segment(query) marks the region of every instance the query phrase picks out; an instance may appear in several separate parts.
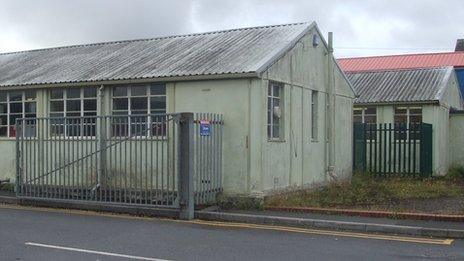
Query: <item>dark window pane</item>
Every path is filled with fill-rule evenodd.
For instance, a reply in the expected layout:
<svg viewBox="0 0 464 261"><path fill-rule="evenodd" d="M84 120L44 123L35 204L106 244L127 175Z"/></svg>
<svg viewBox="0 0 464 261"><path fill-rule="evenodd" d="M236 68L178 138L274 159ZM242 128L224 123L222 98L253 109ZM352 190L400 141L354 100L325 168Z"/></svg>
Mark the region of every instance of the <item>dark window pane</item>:
<svg viewBox="0 0 464 261"><path fill-rule="evenodd" d="M279 138L280 136L279 130L280 130L279 126L280 125L276 124L274 125L273 126L273 138Z"/></svg>
<svg viewBox="0 0 464 261"><path fill-rule="evenodd" d="M407 116L405 115L395 115L394 118L394 122L397 123L406 123L407 121Z"/></svg>
<svg viewBox="0 0 464 261"><path fill-rule="evenodd" d="M356 115L362 115L362 110L356 109L354 111L353 109L353 114Z"/></svg>
<svg viewBox="0 0 464 261"><path fill-rule="evenodd" d="M395 108L395 114L402 114L406 115L407 113L407 109L405 108Z"/></svg>
<svg viewBox="0 0 464 261"><path fill-rule="evenodd" d="M274 85L273 90L274 93L273 94L274 97L280 97L280 88L281 90L280 86L276 85Z"/></svg>
<svg viewBox="0 0 464 261"><path fill-rule="evenodd" d="M97 96L97 89L95 88L84 88L84 97L87 98L92 98Z"/></svg>
<svg viewBox="0 0 464 261"><path fill-rule="evenodd" d="M10 103L10 113L22 113L22 103Z"/></svg>
<svg viewBox="0 0 464 261"><path fill-rule="evenodd" d="M96 111L97 109L97 105L96 100L92 99L90 100L84 100L84 111Z"/></svg>
<svg viewBox="0 0 464 261"><path fill-rule="evenodd" d="M96 111L86 111L88 112L84 112L84 116L96 116L97 115Z"/></svg>
<svg viewBox="0 0 464 261"><path fill-rule="evenodd" d="M35 113L36 111L36 103L34 102L28 102L26 103L25 104L25 113Z"/></svg>
<svg viewBox="0 0 464 261"><path fill-rule="evenodd" d="M128 115L128 111L116 111L118 112L113 112L113 115ZM119 118L121 117L117 117L115 118Z"/></svg>
<svg viewBox="0 0 464 261"><path fill-rule="evenodd" d="M151 114L159 115L166 114L166 110L151 110Z"/></svg>
<svg viewBox="0 0 464 261"><path fill-rule="evenodd" d="M148 106L147 98L131 98L131 110L145 110L149 107Z"/></svg>
<svg viewBox="0 0 464 261"><path fill-rule="evenodd" d="M356 123L362 123L362 117L360 116L355 115L354 117L353 115L353 122Z"/></svg>
<svg viewBox="0 0 464 261"><path fill-rule="evenodd" d="M7 113L7 104L5 103L0 103L0 113Z"/></svg>
<svg viewBox="0 0 464 261"><path fill-rule="evenodd" d="M16 129L14 125L12 126L10 126L9 129L9 137L15 137L16 135Z"/></svg>
<svg viewBox="0 0 464 261"><path fill-rule="evenodd" d="M51 99L62 99L63 97L63 89L52 89L50 92Z"/></svg>
<svg viewBox="0 0 464 261"><path fill-rule="evenodd" d="M146 91L147 93L147 87L145 86L134 86L132 87L131 88L131 96L145 96L147 95Z"/></svg>
<svg viewBox="0 0 464 261"><path fill-rule="evenodd" d="M166 108L166 98L164 97L151 97L150 100L150 106L152 110L165 110Z"/></svg>
<svg viewBox="0 0 464 261"><path fill-rule="evenodd" d="M35 118L36 116L36 114L34 113L27 113L26 115L25 113L25 118Z"/></svg>
<svg viewBox="0 0 464 261"><path fill-rule="evenodd" d="M0 127L0 136L5 137L7 136L7 127Z"/></svg>
<svg viewBox="0 0 464 261"><path fill-rule="evenodd" d="M15 125L16 121L16 119L22 118L22 114L10 114L10 123L8 124L13 125Z"/></svg>
<svg viewBox="0 0 464 261"><path fill-rule="evenodd" d="M50 113L50 117L62 117L65 115L62 113Z"/></svg>
<svg viewBox="0 0 464 261"><path fill-rule="evenodd" d="M166 86L163 84L152 84L150 88L151 95L165 95L166 93Z"/></svg>
<svg viewBox="0 0 464 261"><path fill-rule="evenodd" d="M70 88L66 90L67 94L67 98L69 99L74 98L80 98L80 88Z"/></svg>
<svg viewBox="0 0 464 261"><path fill-rule="evenodd" d="M66 112L66 117L80 117L80 112Z"/></svg>
<svg viewBox="0 0 464 261"><path fill-rule="evenodd" d="M132 110L131 113L132 115L137 114L147 114L147 111L145 110Z"/></svg>
<svg viewBox="0 0 464 261"><path fill-rule="evenodd" d="M376 113L376 108L374 107L368 107L367 109L366 107L365 114L375 115Z"/></svg>
<svg viewBox="0 0 464 261"><path fill-rule="evenodd" d="M0 115L0 125L5 125L9 124L7 122L7 115Z"/></svg>
<svg viewBox="0 0 464 261"><path fill-rule="evenodd" d="M6 100L7 96L7 92L0 92L0 102L6 102L7 98Z"/></svg>
<svg viewBox="0 0 464 261"><path fill-rule="evenodd" d="M66 111L75 112L81 111L80 110L81 106L81 101L79 100L67 100L66 103Z"/></svg>
<svg viewBox="0 0 464 261"><path fill-rule="evenodd" d="M113 110L127 110L128 108L128 99L126 98L114 98L113 101Z"/></svg>
<svg viewBox="0 0 464 261"><path fill-rule="evenodd" d="M31 101L35 100L36 96L36 91L34 90L27 90L29 91L25 91L25 100L27 101Z"/></svg>
<svg viewBox="0 0 464 261"><path fill-rule="evenodd" d="M275 107L279 107L280 103L280 99L276 98L274 98L273 101L273 106Z"/></svg>
<svg viewBox="0 0 464 261"><path fill-rule="evenodd" d="M410 123L418 123L422 122L422 116L420 115L411 115L410 118Z"/></svg>
<svg viewBox="0 0 464 261"><path fill-rule="evenodd" d="M422 114L422 109L420 108L414 108L410 109L410 114Z"/></svg>
<svg viewBox="0 0 464 261"><path fill-rule="evenodd" d="M376 116L365 116L364 120L366 124L367 123L376 123Z"/></svg>
<svg viewBox="0 0 464 261"><path fill-rule="evenodd" d="M22 101L22 92L10 92L10 101Z"/></svg>
<svg viewBox="0 0 464 261"><path fill-rule="evenodd" d="M60 112L64 110L64 102L62 101L50 101L50 111L53 112Z"/></svg>
<svg viewBox="0 0 464 261"><path fill-rule="evenodd" d="M117 97L118 96L127 96L127 87L123 86L119 86L121 87L114 87L113 90L113 96Z"/></svg>

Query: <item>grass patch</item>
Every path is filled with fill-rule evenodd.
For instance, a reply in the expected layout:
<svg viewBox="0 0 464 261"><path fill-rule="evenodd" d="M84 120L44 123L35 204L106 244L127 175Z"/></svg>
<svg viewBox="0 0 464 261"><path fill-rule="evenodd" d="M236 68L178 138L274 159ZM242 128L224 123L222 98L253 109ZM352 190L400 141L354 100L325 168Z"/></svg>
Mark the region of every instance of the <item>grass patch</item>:
<svg viewBox="0 0 464 261"><path fill-rule="evenodd" d="M440 178L417 179L407 178L390 178L378 179L365 175L358 174L353 177L351 181L339 182L334 182L323 187L310 189L298 189L269 196L265 198L265 206L272 207L314 207L363 208L370 208L373 206L386 206L393 208L400 203L407 200L429 199L459 197L464 196L464 179L446 177Z"/></svg>
<svg viewBox="0 0 464 261"><path fill-rule="evenodd" d="M0 191L14 191L15 184L11 183L1 183L0 186Z"/></svg>

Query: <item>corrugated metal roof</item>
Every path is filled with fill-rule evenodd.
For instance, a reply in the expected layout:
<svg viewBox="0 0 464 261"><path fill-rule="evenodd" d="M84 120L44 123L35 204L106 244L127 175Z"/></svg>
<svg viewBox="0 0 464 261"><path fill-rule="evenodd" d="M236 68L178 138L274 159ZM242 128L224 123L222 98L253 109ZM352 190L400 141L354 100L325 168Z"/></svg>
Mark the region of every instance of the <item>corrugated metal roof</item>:
<svg viewBox="0 0 464 261"><path fill-rule="evenodd" d="M312 27L314 23L291 24L238 29L196 34L139 40L134 40L62 47L11 53L0 54L0 86L7 86L101 81L201 75L235 74L257 72L289 48Z"/></svg>
<svg viewBox="0 0 464 261"><path fill-rule="evenodd" d="M460 52L435 53L423 54L399 55L384 56L366 57L348 58L338 59L338 62L343 70L343 71L348 72L371 71L382 70L405 69L441 67L449 66L460 67L464 67L464 51Z"/></svg>
<svg viewBox="0 0 464 261"><path fill-rule="evenodd" d="M346 73L348 78L352 84L358 96L354 103L385 103L408 102L412 103L417 102L421 102L440 101L449 78L453 71L453 67L443 67L439 68L410 69L406 70L394 70L367 72Z"/></svg>

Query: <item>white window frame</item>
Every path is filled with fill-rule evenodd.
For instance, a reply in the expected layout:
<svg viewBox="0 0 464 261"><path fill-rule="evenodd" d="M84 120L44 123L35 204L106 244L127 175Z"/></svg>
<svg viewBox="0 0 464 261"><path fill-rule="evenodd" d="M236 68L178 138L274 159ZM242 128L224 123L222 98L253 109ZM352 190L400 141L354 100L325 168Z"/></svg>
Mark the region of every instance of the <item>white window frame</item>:
<svg viewBox="0 0 464 261"><path fill-rule="evenodd" d="M52 91L57 89L50 89L49 92L48 109L49 117L52 118L63 119L63 129L64 133L52 134L58 136L62 135L67 138L74 138L78 137L82 138L86 137L91 138L96 136L94 135L85 135L84 126L89 126L93 125L96 126L96 123L86 123L84 119L84 122L80 123L79 135L70 135L68 132L68 126L69 124L65 122L68 117L71 118L83 117L88 116L92 117L98 115L98 91L96 87L83 87L79 87L61 88L58 90L63 91L63 96L60 98L52 98ZM80 105L80 111L68 111L67 106L67 101L75 101L79 99ZM51 102L61 101L63 104L63 111L51 111ZM94 100L96 105L95 110L85 110L84 105L86 100ZM68 98L68 93L69 89L79 89L79 98ZM84 90L90 88L95 89L95 96L91 97L85 97ZM68 116L67 113L79 113L79 116ZM61 114L61 116L57 116L52 114ZM56 126L62 123L55 123ZM97 130L92 130L95 132ZM87 114L91 113L91 115Z"/></svg>
<svg viewBox="0 0 464 261"><path fill-rule="evenodd" d="M353 119L354 117L354 111L361 111L361 123L366 123L366 116L370 116L374 115L374 114L368 114L366 113L367 109L371 108L375 109L375 118L376 119L375 124L377 123L377 107L371 106L367 107L358 107L353 109Z"/></svg>
<svg viewBox="0 0 464 261"><path fill-rule="evenodd" d="M134 137L141 137L152 136L152 129L149 127L152 126L152 116L160 115L161 116L167 114L167 91L165 83L154 83L152 84L145 84L123 85L113 86L111 90L111 109L112 115L121 116L125 115L130 116L146 116L147 118L146 122L147 130L146 135L138 135ZM147 113L141 114L133 113L133 110L131 108L132 102L132 98L146 98L147 102ZM165 110L160 109L151 109L151 99L156 97L164 97L166 105ZM127 110L114 110L114 99L127 99ZM138 96L132 96L132 87L140 87L144 86L146 89L145 95ZM164 88L164 94L151 94L151 87L154 85L162 85ZM114 92L115 88L126 88L127 92L125 96L114 96ZM133 124L129 123L128 131L128 135L131 136L132 134L132 125ZM152 110L158 111L158 113L152 113ZM127 112L127 114L117 114L120 113L124 113ZM165 132L163 136L167 136Z"/></svg>
<svg viewBox="0 0 464 261"><path fill-rule="evenodd" d="M419 115L420 114L411 114L411 110L419 109L421 110L420 117L421 115L421 123L423 120L423 108L420 106L395 106L394 109L394 124L400 123L395 121L395 116L397 115L396 110L399 109L404 109L406 110L406 114L401 114L406 116L406 124L407 128L409 128L411 122L410 117L415 115ZM406 140L410 141L409 140L410 138L409 133L410 135L410 131L407 132ZM415 142L419 142L419 141L416 137L415 139L411 139L414 140Z"/></svg>
<svg viewBox="0 0 464 261"><path fill-rule="evenodd" d="M416 115L420 115L418 114L411 114L410 110L420 109L421 111L421 119L423 119L423 111L422 107L418 106L410 106L412 107L404 106L397 106L395 107L394 108L394 117L397 115L396 110L399 109L406 109L406 115L405 113L406 119L406 123L408 127L411 122L410 117ZM394 123L396 123L395 120ZM421 121L422 123L422 120Z"/></svg>
<svg viewBox="0 0 464 261"><path fill-rule="evenodd" d="M283 97L284 91L284 84L276 82L272 82L270 81L268 85L267 94L267 111L266 115L267 117L267 135L269 141L282 141L284 136L283 133L283 124L284 116L283 105L284 101ZM277 97L274 91L274 87L279 88L279 93ZM277 126L278 130L278 134L276 137L273 126ZM277 116L274 114L281 114L278 117L278 121L276 125L275 121L274 116ZM275 100L278 100L279 105L278 108L274 105ZM269 106L269 99L271 102L271 106ZM270 111L269 108L273 108Z"/></svg>
<svg viewBox="0 0 464 261"><path fill-rule="evenodd" d="M26 90L20 90L16 91L12 90L14 91L5 91L6 95L6 101L2 101L2 103L6 103L7 111L6 113L1 113L0 115L3 116L7 116L7 124L0 125L0 127L6 127L7 129L6 136L0 136L2 138L15 138L16 136L16 129L15 132L15 136L11 136L11 130L12 126L14 129L15 125L16 124L10 124L10 119L12 112L11 114L10 105L12 103L21 103L21 117L19 118L27 118L26 114L35 114L37 117L37 91L35 90L28 90L34 92L34 98L31 100L27 100L26 97ZM35 113L26 113L25 111L25 107L26 103L35 103ZM21 94L21 101L11 101L10 98L10 94L16 92L20 92ZM20 113L12 113L15 114L15 115Z"/></svg>

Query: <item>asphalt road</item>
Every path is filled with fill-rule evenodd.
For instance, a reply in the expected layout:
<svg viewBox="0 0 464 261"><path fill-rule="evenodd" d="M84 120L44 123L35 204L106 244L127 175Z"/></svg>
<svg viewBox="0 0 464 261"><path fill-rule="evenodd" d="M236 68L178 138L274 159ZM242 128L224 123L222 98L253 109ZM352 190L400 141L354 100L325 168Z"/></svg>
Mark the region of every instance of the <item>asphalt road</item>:
<svg viewBox="0 0 464 261"><path fill-rule="evenodd" d="M422 243L402 242L402 238L385 240L368 235L364 238L358 238L351 235L322 235L310 233L271 230L262 228L229 227L220 224L208 223L197 224L166 220L143 218L119 217L80 212L40 209L13 209L9 206L0 206L0 260L173 260L436 260L464 260L464 241L457 240L450 244Z"/></svg>

